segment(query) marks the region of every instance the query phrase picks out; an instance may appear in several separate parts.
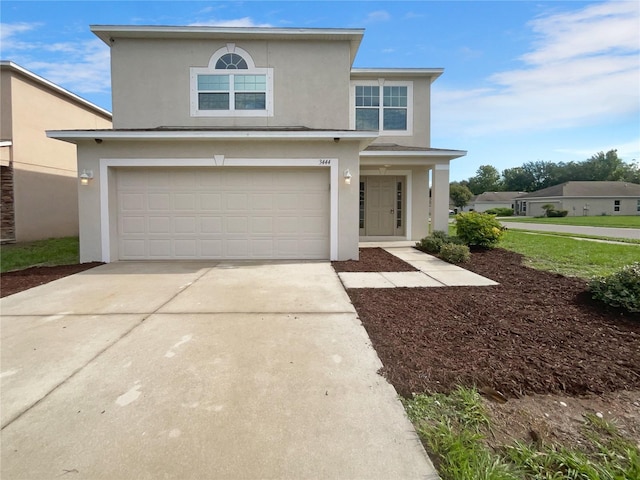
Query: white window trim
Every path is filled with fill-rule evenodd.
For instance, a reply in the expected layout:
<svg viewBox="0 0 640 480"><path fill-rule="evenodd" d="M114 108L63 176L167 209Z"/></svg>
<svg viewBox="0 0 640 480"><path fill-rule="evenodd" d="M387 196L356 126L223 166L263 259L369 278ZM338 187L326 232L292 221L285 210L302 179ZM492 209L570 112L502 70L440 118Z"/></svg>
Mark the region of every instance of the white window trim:
<svg viewBox="0 0 640 480"><path fill-rule="evenodd" d="M190 117L272 117L274 113L273 102L273 68L256 68L253 60L249 53L231 43L230 43L215 52L210 58L209 63L207 67L190 67ZM203 74L210 75L266 75L265 110L234 110L233 98L230 98L230 110L200 110L198 107L198 84L197 80L198 76ZM248 69L236 70L216 70L215 66L220 57L228 53L235 53L243 57L247 64Z"/></svg>
<svg viewBox="0 0 640 480"><path fill-rule="evenodd" d="M387 81L383 78L375 80L352 80L350 87L350 106L349 110L350 118L350 128L355 131L356 125L356 115L355 94L356 86L380 86L380 93L379 120L379 130L380 136L413 136L413 81ZM383 86L402 86L407 87L407 130L384 130L383 115L384 108L382 104L383 102Z"/></svg>

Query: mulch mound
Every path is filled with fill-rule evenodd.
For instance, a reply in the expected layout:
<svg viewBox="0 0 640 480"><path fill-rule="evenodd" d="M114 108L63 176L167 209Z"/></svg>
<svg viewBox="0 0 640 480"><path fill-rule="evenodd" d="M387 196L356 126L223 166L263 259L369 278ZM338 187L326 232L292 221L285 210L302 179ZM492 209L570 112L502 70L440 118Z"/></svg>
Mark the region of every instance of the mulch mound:
<svg viewBox="0 0 640 480"><path fill-rule="evenodd" d="M507 396L516 397L536 393L560 393L578 395L640 388L640 315L623 313L601 306L590 298L584 280L536 270L522 265L522 255L502 249L473 252L471 260L464 268L499 282L498 286L474 287L368 289L349 289L348 293L384 365L382 373L403 397L418 393L449 392L458 385L494 388ZM376 252L363 250L362 263L373 257L372 264L386 272L385 258L394 263L399 260L379 248ZM341 270L343 262L333 262Z"/></svg>
<svg viewBox="0 0 640 480"><path fill-rule="evenodd" d="M32 267L22 270L4 273L0 274L0 298L8 296L33 287L41 285L60 278L87 270L103 264L100 262L91 262L89 263L59 266L50 266Z"/></svg>
<svg viewBox="0 0 640 480"><path fill-rule="evenodd" d="M359 250L359 260L340 261L332 262L332 266L336 272L394 272L417 271L417 269L395 256L388 253L381 248L363 248Z"/></svg>

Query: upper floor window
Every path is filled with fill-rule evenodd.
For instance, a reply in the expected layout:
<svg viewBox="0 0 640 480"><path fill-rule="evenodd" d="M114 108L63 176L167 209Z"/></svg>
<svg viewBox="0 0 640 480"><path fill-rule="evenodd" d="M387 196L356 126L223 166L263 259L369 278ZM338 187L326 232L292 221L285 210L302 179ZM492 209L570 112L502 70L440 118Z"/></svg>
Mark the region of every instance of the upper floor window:
<svg viewBox="0 0 640 480"><path fill-rule="evenodd" d="M216 117L249 116L273 116L273 76L271 68L256 68L252 58L248 53L232 44L226 46L219 50L211 57L208 67L191 67L191 116Z"/></svg>
<svg viewBox="0 0 640 480"><path fill-rule="evenodd" d="M378 81L367 81L354 83L352 91L353 101L353 127L357 130L373 130L392 135L412 135L412 119L413 115L412 104L412 82L387 82L380 80Z"/></svg>

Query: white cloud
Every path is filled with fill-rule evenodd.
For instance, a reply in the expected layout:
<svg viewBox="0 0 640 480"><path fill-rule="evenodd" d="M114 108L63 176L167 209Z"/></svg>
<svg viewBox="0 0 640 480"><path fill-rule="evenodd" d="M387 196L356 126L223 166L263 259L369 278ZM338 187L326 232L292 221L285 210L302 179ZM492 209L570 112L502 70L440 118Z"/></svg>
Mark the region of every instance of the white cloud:
<svg viewBox="0 0 640 480"><path fill-rule="evenodd" d="M379 11L374 11L369 13L366 18L365 17L364 23L371 23L387 21L391 19L391 15L387 12L383 10L377 10Z"/></svg>
<svg viewBox="0 0 640 480"><path fill-rule="evenodd" d="M638 113L640 109L640 92L638 88L640 73L640 61L637 25L640 17L640 8L638 2L620 2L614 1L586 7L581 10L539 17L529 24L536 36L531 51L519 57L524 64L523 68L497 73L486 79L489 87L470 90L440 90L434 85L434 116L438 118L438 127L447 129L456 128L460 133L476 136L497 132L512 132L592 125Z"/></svg>
<svg viewBox="0 0 640 480"><path fill-rule="evenodd" d="M617 150L618 157L624 160L625 162L640 161L640 137L636 138L637 139L622 143L612 143L593 145L592 148L575 148L555 149L556 152L569 154L577 157L586 159L598 152L606 152L613 149Z"/></svg>
<svg viewBox="0 0 640 480"><path fill-rule="evenodd" d="M109 48L97 38L89 41L81 42L61 42L55 43L33 42L22 40L20 36L40 27L40 24L2 24L2 57L7 60L11 60L41 76L75 93L81 94L92 93L105 93L110 91L110 55Z"/></svg>
<svg viewBox="0 0 640 480"><path fill-rule="evenodd" d="M265 23L256 23L252 18L248 17L244 17L242 18L226 20L213 19L206 21L201 21L190 24L190 26L207 26L230 27L271 27L272 25Z"/></svg>

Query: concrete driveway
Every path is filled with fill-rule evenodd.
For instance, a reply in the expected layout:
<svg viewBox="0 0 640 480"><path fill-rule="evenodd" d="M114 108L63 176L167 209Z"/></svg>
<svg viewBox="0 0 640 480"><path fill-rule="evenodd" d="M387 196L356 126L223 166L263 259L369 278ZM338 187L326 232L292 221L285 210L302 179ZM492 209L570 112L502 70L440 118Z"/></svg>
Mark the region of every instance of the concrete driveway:
<svg viewBox="0 0 640 480"><path fill-rule="evenodd" d="M149 262L109 264L1 299L1 479L227 478L232 479L284 478L368 478L438 478L392 388L376 371L382 366L336 275L328 262L276 263Z"/></svg>

